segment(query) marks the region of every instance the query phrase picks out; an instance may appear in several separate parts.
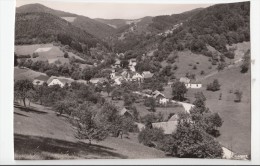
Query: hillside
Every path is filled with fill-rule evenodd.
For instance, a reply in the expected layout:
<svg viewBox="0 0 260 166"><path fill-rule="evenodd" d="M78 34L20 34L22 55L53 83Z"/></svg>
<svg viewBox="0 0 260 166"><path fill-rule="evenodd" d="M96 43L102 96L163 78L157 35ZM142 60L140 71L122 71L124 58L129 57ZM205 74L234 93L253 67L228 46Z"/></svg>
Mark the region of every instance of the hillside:
<svg viewBox="0 0 260 166"><path fill-rule="evenodd" d="M110 137L101 142L94 142L90 146L86 140L79 141L75 137L75 130L69 122L69 120L64 117L58 117L55 112L46 107L38 105L32 104L30 112L27 112L20 108L14 108L14 141L15 147L14 151L15 155L15 159L21 160L30 159L34 160L41 159L91 159L116 159L151 158L165 158L164 152L142 145L137 142L137 135L131 133L127 138L119 139L121 138Z"/></svg>
<svg viewBox="0 0 260 166"><path fill-rule="evenodd" d="M73 25L80 28L89 33L100 39L104 38L111 35L115 32L115 29L105 24L90 18L83 16L81 16L62 11L52 9L40 4L27 4L29 5L24 5L16 9L16 13L48 13L61 18L69 22Z"/></svg>
<svg viewBox="0 0 260 166"><path fill-rule="evenodd" d="M37 3L34 4L29 4L21 6L17 8L16 9L16 13L49 13L59 17L75 17L78 15L62 11L55 10L44 6L44 5Z"/></svg>
<svg viewBox="0 0 260 166"><path fill-rule="evenodd" d="M75 26L61 18L47 13L16 13L15 32L15 44L19 45L22 44L33 44L46 43L50 43L54 41L58 41L64 45L68 45L72 48L80 52L84 52L84 46L88 48L95 47L97 43L102 43L92 35Z"/></svg>

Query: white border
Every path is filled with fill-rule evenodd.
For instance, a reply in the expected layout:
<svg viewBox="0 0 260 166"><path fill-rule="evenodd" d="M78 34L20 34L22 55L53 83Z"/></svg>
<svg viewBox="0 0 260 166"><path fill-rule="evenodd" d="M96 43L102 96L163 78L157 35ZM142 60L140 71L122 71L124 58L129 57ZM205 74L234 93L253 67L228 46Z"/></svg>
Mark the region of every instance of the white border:
<svg viewBox="0 0 260 166"><path fill-rule="evenodd" d="M251 0L251 55L255 65L252 65L252 131L252 152L251 150L252 157L251 161L214 160L201 159L161 159L139 160L74 160L66 161L62 160L56 161L13 161L13 107L12 103L13 95L13 63L14 41L14 32L15 0L0 0L0 77L0 164L24 164L28 165L45 164L59 164L64 165L71 164L69 165L82 164L102 164L114 165L121 164L143 164L158 165L179 164L177 165L186 164L193 164L191 165L204 164L210 165L223 164L228 165L233 164L237 165L246 164L260 164L260 116L259 111L257 108L257 103L259 100L259 74L255 71L260 71L258 62L260 54L260 49L259 45L260 41L260 33L259 35L260 26L259 22L260 18L260 12L259 8L260 4L259 0ZM146 0L115 0L110 2L116 2L125 3L129 2L150 3L176 3L180 4L195 3L220 3L241 2L241 0L197 0L150 0L149 2ZM73 0L79 2L93 2L93 0ZM107 0L95 0L96 2L109 2ZM58 1L73 1L71 0L55 0Z"/></svg>

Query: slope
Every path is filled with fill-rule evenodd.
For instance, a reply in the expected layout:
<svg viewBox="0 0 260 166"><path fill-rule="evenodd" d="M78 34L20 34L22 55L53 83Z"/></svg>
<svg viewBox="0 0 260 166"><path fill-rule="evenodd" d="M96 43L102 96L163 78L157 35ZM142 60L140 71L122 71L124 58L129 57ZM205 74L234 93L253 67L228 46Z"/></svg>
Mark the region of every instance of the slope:
<svg viewBox="0 0 260 166"><path fill-rule="evenodd" d="M75 138L75 130L65 117L57 116L55 112L46 107L40 105L32 104L30 111L27 112L20 108L14 108L14 143L15 159L23 160L24 159L34 159L32 160L41 159L111 159L118 158L116 159L135 158L165 158L164 152L151 148L145 146L136 142L136 135L129 135L130 139L110 137L103 141L98 143L93 142L91 146L85 140L80 141Z"/></svg>
<svg viewBox="0 0 260 166"><path fill-rule="evenodd" d="M74 14L62 11L52 9L40 4L29 4L17 8L16 11L18 13L48 13L64 19L69 22L71 22L71 24L82 29L91 34L101 39L105 37L109 36L115 32L115 29L105 24L90 18L83 16L81 16Z"/></svg>
<svg viewBox="0 0 260 166"><path fill-rule="evenodd" d="M15 32L15 44L31 44L46 43L50 43L54 41L59 41L65 45L69 45L73 48L81 52L82 52L82 48L80 44L84 44L89 47L95 47L99 40L92 35L86 32L79 28L74 26L70 23L56 16L46 13L16 13Z"/></svg>

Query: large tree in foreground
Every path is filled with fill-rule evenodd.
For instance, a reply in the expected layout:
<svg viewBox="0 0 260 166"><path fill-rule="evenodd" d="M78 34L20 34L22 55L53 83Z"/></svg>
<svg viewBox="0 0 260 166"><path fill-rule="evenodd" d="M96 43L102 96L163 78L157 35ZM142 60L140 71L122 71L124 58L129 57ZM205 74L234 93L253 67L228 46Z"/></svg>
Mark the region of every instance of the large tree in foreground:
<svg viewBox="0 0 260 166"><path fill-rule="evenodd" d="M34 89L33 84L32 82L26 79L27 80L19 80L15 82L14 87L14 92L15 98L20 99L23 101L25 108L26 106L26 99L28 96L28 92L33 89Z"/></svg>
<svg viewBox="0 0 260 166"><path fill-rule="evenodd" d="M202 129L194 124L186 123L183 124L179 123L176 133L173 134L168 136L163 139L161 147L165 152L169 153L174 156L184 158L221 158L222 156L222 150L221 146L213 137L208 134Z"/></svg>

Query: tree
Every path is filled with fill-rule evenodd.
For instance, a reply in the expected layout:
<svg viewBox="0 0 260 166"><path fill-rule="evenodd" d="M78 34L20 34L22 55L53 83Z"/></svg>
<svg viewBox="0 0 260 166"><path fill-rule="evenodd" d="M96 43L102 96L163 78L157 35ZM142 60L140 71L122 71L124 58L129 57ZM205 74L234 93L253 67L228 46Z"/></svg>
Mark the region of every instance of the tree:
<svg viewBox="0 0 260 166"><path fill-rule="evenodd" d="M64 54L64 58L68 58L69 57L68 52L65 52Z"/></svg>
<svg viewBox="0 0 260 166"><path fill-rule="evenodd" d="M151 113L146 115L142 117L141 118L141 122L145 124L146 128L152 128L152 123L158 122L162 122L163 120L163 115L161 113L155 114L156 113Z"/></svg>
<svg viewBox="0 0 260 166"><path fill-rule="evenodd" d="M128 68L129 63L128 60L121 60L120 65L122 68Z"/></svg>
<svg viewBox="0 0 260 166"><path fill-rule="evenodd" d="M162 149L166 152L167 152L173 156L184 158L221 158L223 153L222 150L221 146L215 139L200 128L195 125L189 124L179 124L176 132L162 140Z"/></svg>
<svg viewBox="0 0 260 166"><path fill-rule="evenodd" d="M242 94L242 91L236 90L234 94L235 94L235 100L233 101L237 102L241 102L243 92Z"/></svg>
<svg viewBox="0 0 260 166"><path fill-rule="evenodd" d="M175 98L176 96L179 101L180 101L184 99L184 95L187 91L187 89L184 83L182 82L176 81L176 82L172 84L172 94Z"/></svg>
<svg viewBox="0 0 260 166"><path fill-rule="evenodd" d="M121 89L120 88L116 88L112 91L111 98L112 96L112 100L117 99L117 100L121 99L123 93Z"/></svg>
<svg viewBox="0 0 260 166"><path fill-rule="evenodd" d="M112 85L108 82L106 82L105 85L105 89L109 97L111 90L112 92L114 87L112 86L110 86Z"/></svg>
<svg viewBox="0 0 260 166"><path fill-rule="evenodd" d="M207 85L207 90L213 91L217 91L220 90L220 86L221 86L216 78L215 80L214 78L213 82Z"/></svg>
<svg viewBox="0 0 260 166"><path fill-rule="evenodd" d="M149 97L145 99L144 104L146 107L150 107L150 111L155 112L156 110L156 101L153 97Z"/></svg>
<svg viewBox="0 0 260 166"><path fill-rule="evenodd" d="M84 78L86 81L90 81L90 80L93 76L94 74L92 69L90 68L84 68L83 72L82 73L83 80Z"/></svg>
<svg viewBox="0 0 260 166"><path fill-rule="evenodd" d="M138 135L138 139L139 143L141 143L147 146L153 146L155 145L157 141L164 139L164 133L162 129L154 128L146 128L142 130Z"/></svg>
<svg viewBox="0 0 260 166"><path fill-rule="evenodd" d="M248 50L244 55L243 60L242 58L241 72L241 73L245 73L249 70L250 66L250 50Z"/></svg>
<svg viewBox="0 0 260 166"><path fill-rule="evenodd" d="M217 67L218 72L219 71L223 70L226 66L226 63L224 62L220 62Z"/></svg>
<svg viewBox="0 0 260 166"><path fill-rule="evenodd" d="M26 79L27 80L19 80L15 82L14 86L14 90L16 98L22 99L23 102L25 107L26 107L26 103L25 101L27 97L27 92L30 90L34 89L33 84L32 82Z"/></svg>
<svg viewBox="0 0 260 166"><path fill-rule="evenodd" d="M124 96L124 104L125 106L129 106L133 104L134 103L136 99L134 94L132 93L127 94L129 93L125 93Z"/></svg>
<svg viewBox="0 0 260 166"><path fill-rule="evenodd" d="M98 112L93 109L93 107L87 103L85 103L81 105L77 111L77 119L78 117L77 124L77 138L82 139L88 139L90 145L92 142L92 140L102 141L103 140L107 137L109 133L108 130L108 126L105 125L103 119L103 117L98 114Z"/></svg>

